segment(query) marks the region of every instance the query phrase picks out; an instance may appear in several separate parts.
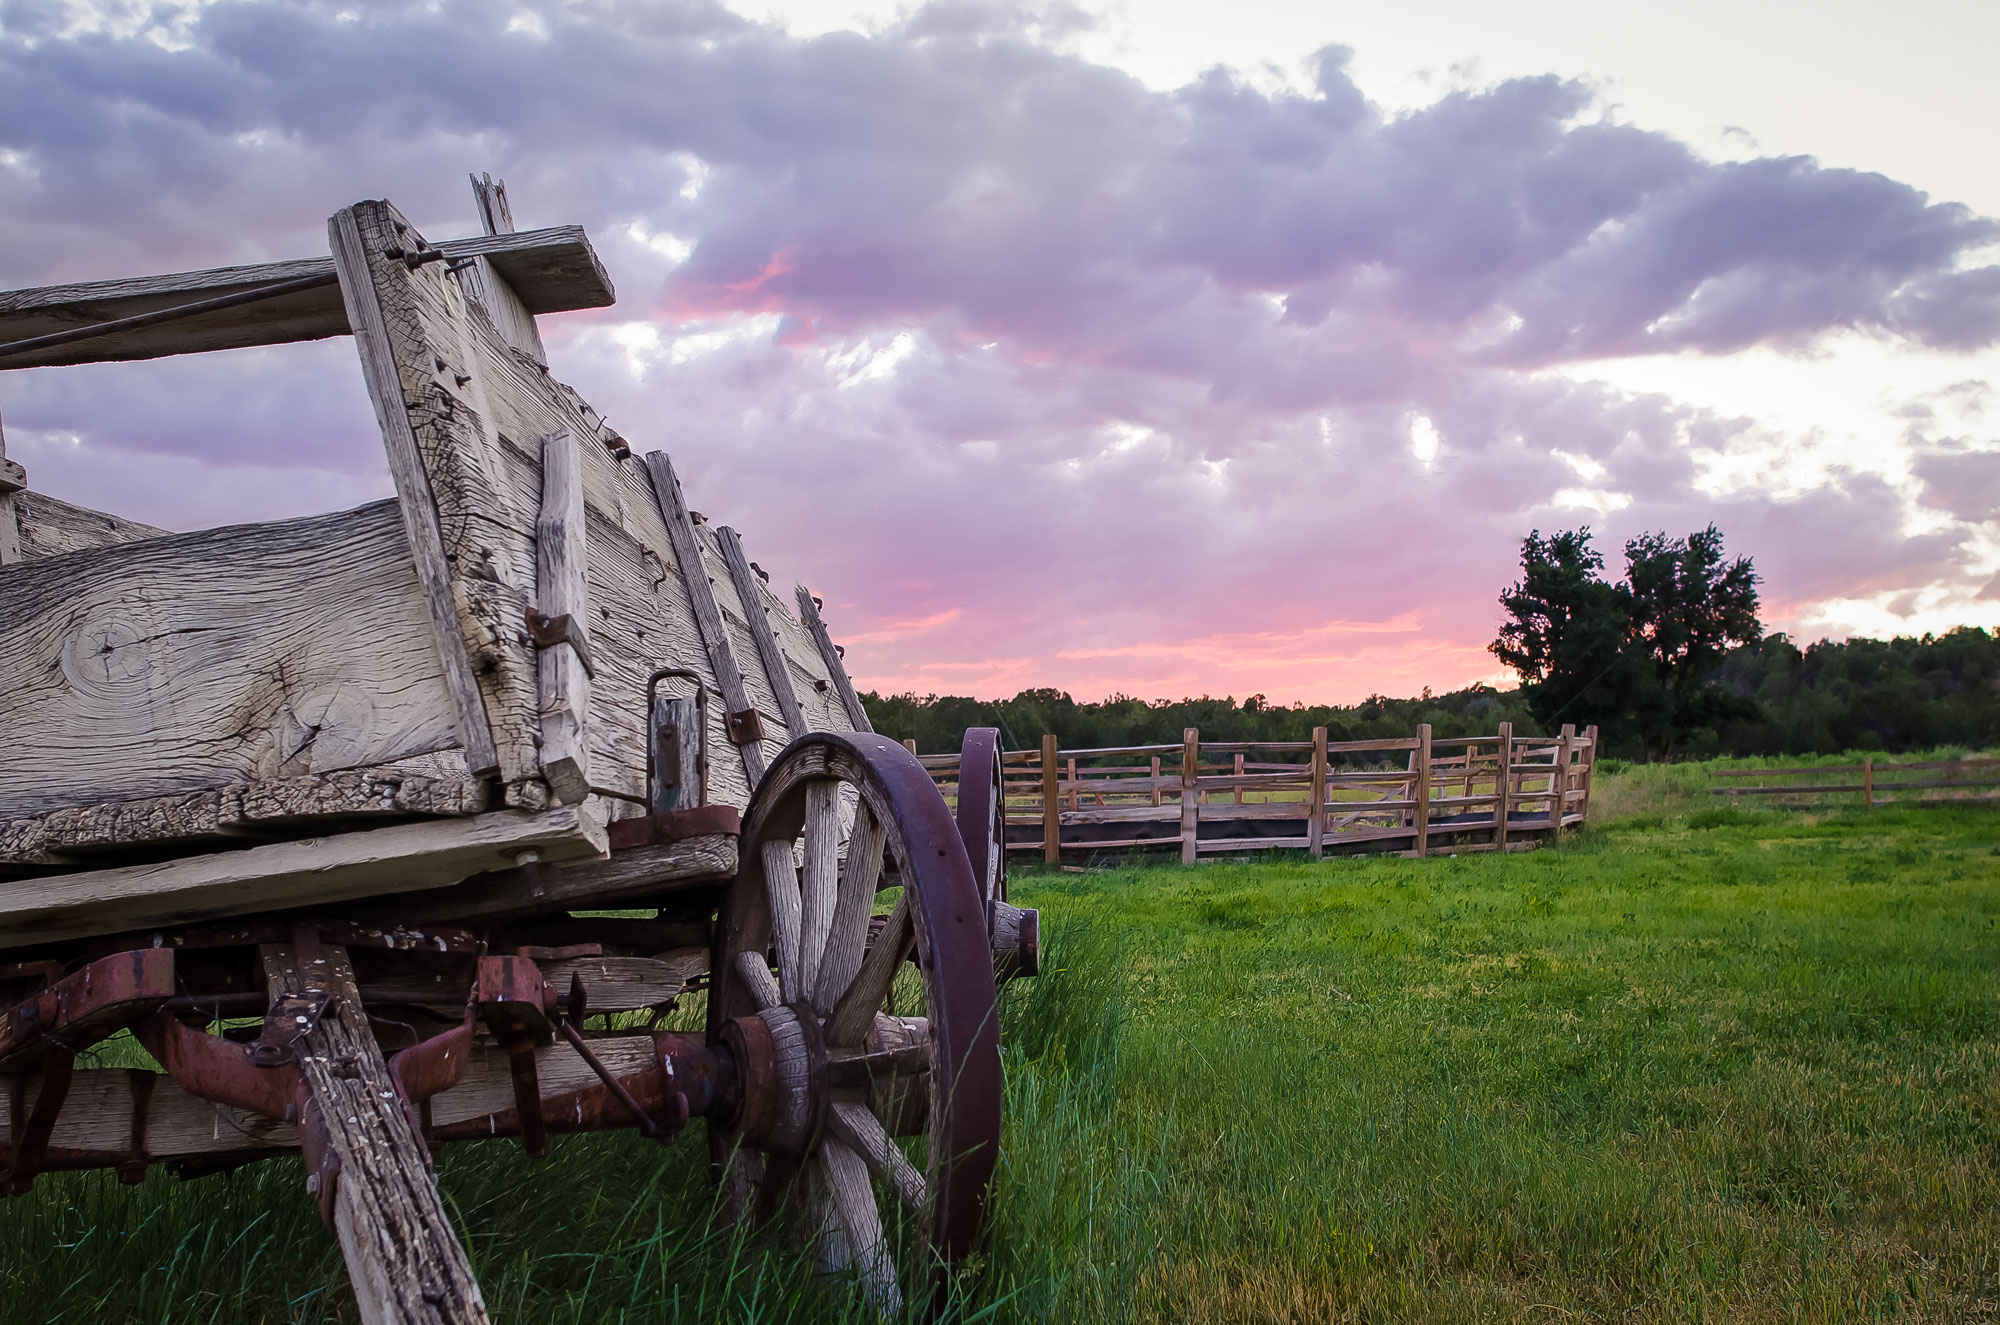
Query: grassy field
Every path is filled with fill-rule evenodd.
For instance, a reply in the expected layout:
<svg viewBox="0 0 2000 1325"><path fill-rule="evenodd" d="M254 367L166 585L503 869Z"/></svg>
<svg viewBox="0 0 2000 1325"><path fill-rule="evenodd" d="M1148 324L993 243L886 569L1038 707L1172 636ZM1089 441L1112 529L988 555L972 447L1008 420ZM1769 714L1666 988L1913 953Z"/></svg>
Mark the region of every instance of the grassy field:
<svg viewBox="0 0 2000 1325"><path fill-rule="evenodd" d="M1991 807L1795 813L1712 808L1655 773L1599 786L1618 816L1560 849L1500 857L1224 864L1021 877L1014 900L1044 908L1050 970L1009 992L1009 1130L991 1259L959 1295L958 1314L976 1320L1988 1320L2000 1296L2000 818ZM496 1317L513 1321L862 1319L850 1295L813 1282L798 1256L711 1227L696 1129L674 1150L626 1137L570 1138L539 1164L504 1146L455 1148L441 1162L441 1185L466 1231ZM104 1174L44 1179L32 1196L0 1205L0 1321L311 1321L348 1317L337 1257L288 1160L186 1185L159 1174L130 1189Z"/></svg>

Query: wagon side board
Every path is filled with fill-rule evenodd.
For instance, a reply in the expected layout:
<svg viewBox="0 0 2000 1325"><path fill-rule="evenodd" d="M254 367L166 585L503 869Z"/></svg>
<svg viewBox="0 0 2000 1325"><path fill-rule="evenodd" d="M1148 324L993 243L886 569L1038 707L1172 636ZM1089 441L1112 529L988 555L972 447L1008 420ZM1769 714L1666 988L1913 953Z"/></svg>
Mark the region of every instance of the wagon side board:
<svg viewBox="0 0 2000 1325"><path fill-rule="evenodd" d="M0 727L8 734L8 758L0 763L0 821L22 821L61 809L184 795L260 780L322 775L449 749L458 741L395 503L384 502L333 515L154 538L11 565L0 578Z"/></svg>

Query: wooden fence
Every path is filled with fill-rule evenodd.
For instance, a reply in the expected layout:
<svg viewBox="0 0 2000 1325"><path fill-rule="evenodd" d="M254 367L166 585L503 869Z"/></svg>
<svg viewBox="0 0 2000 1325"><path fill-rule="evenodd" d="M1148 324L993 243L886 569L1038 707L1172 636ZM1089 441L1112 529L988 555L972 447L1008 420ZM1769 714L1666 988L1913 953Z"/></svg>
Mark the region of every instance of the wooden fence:
<svg viewBox="0 0 2000 1325"><path fill-rule="evenodd" d="M1208 855L1300 848L1312 854L1382 852L1419 856L1444 852L1528 849L1541 837L1580 824L1587 809L1597 732L1565 726L1558 737L1517 736L1503 723L1497 735L1435 739L1425 724L1410 738L1329 742L1324 728L1315 729L1311 742L1203 742L1193 727L1179 744L1063 750L1052 735L1040 749L1003 754L1009 851L1041 853L1048 863L1060 863L1063 854L1178 849L1181 861L1191 864ZM958 755L919 755L948 798L956 799Z"/></svg>
<svg viewBox="0 0 2000 1325"><path fill-rule="evenodd" d="M1805 797L1861 793L1863 804L1870 807L1897 802L1924 801L1930 798L1903 794L1949 788L2000 787L2000 758L1977 758L1939 761L1893 762L1864 757L1860 764L1762 768L1717 771L1711 775L1715 780L1782 777L1859 777L1859 782L1729 785L1710 788L1718 796L1749 796L1778 795ZM1998 796L1940 798L1946 803L1955 800L1995 801ZM1945 776L1908 778L1905 773L1939 773ZM1983 776L1952 776L1978 770L1991 770Z"/></svg>

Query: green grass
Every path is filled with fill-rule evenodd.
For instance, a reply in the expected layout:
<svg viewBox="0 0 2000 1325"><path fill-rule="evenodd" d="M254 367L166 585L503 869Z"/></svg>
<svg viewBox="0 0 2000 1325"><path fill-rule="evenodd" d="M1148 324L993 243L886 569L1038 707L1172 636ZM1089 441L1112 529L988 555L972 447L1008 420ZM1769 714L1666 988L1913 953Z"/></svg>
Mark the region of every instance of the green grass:
<svg viewBox="0 0 2000 1325"><path fill-rule="evenodd" d="M1990 807L1782 813L1630 796L1631 810L1558 849L1516 855L1182 866L1020 877L1014 900L1043 908L1049 969L1008 991L1009 1119L991 1256L955 1299L960 1316L984 1320L1968 1320L1992 1315L2000 1281L2000 819ZM712 1224L697 1129L670 1151L629 1136L558 1139L552 1160L531 1162L505 1144L448 1150L439 1170L497 1317L513 1321L863 1319L851 1294L813 1281L798 1255ZM106 1175L57 1176L0 1208L0 1321L349 1319L337 1254L304 1196L293 1160L185 1185L159 1174L130 1189Z"/></svg>

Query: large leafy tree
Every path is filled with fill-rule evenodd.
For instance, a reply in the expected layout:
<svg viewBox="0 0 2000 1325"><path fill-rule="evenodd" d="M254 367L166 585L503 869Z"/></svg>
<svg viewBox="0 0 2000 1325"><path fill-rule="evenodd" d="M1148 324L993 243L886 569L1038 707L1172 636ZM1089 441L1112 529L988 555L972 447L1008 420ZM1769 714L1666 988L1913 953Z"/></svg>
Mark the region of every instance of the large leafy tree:
<svg viewBox="0 0 2000 1325"><path fill-rule="evenodd" d="M1584 717L1612 728L1626 709L1633 670L1627 650L1629 603L1625 588L1602 580L1603 558L1591 545L1591 531L1586 527L1545 537L1536 529L1522 544L1522 578L1500 596L1508 616L1490 650L1518 674L1531 711L1545 728L1566 718ZM1614 740L1623 733L1614 730L1606 734Z"/></svg>
<svg viewBox="0 0 2000 1325"><path fill-rule="evenodd" d="M1711 682L1731 647L1761 640L1756 574L1748 556L1726 561L1721 533L1712 523L1705 530L1674 540L1661 533L1642 534L1626 544L1626 589L1631 611L1628 650L1649 671L1651 684L1638 688L1634 720L1649 752L1667 755L1696 730L1754 714L1754 707Z"/></svg>
<svg viewBox="0 0 2000 1325"><path fill-rule="evenodd" d="M1722 533L1712 525L1684 539L1645 533L1625 545L1626 576L1616 584L1602 579L1603 557L1591 547L1588 527L1544 537L1537 529L1522 544L1522 578L1500 596L1507 616L1490 650L1519 675L1531 710L1546 728L1560 721L1596 722L1609 743L1641 742L1649 755L1667 756L1695 730L1744 716L1745 702L1710 683L1730 647L1761 639L1755 571L1749 558L1725 559Z"/></svg>

